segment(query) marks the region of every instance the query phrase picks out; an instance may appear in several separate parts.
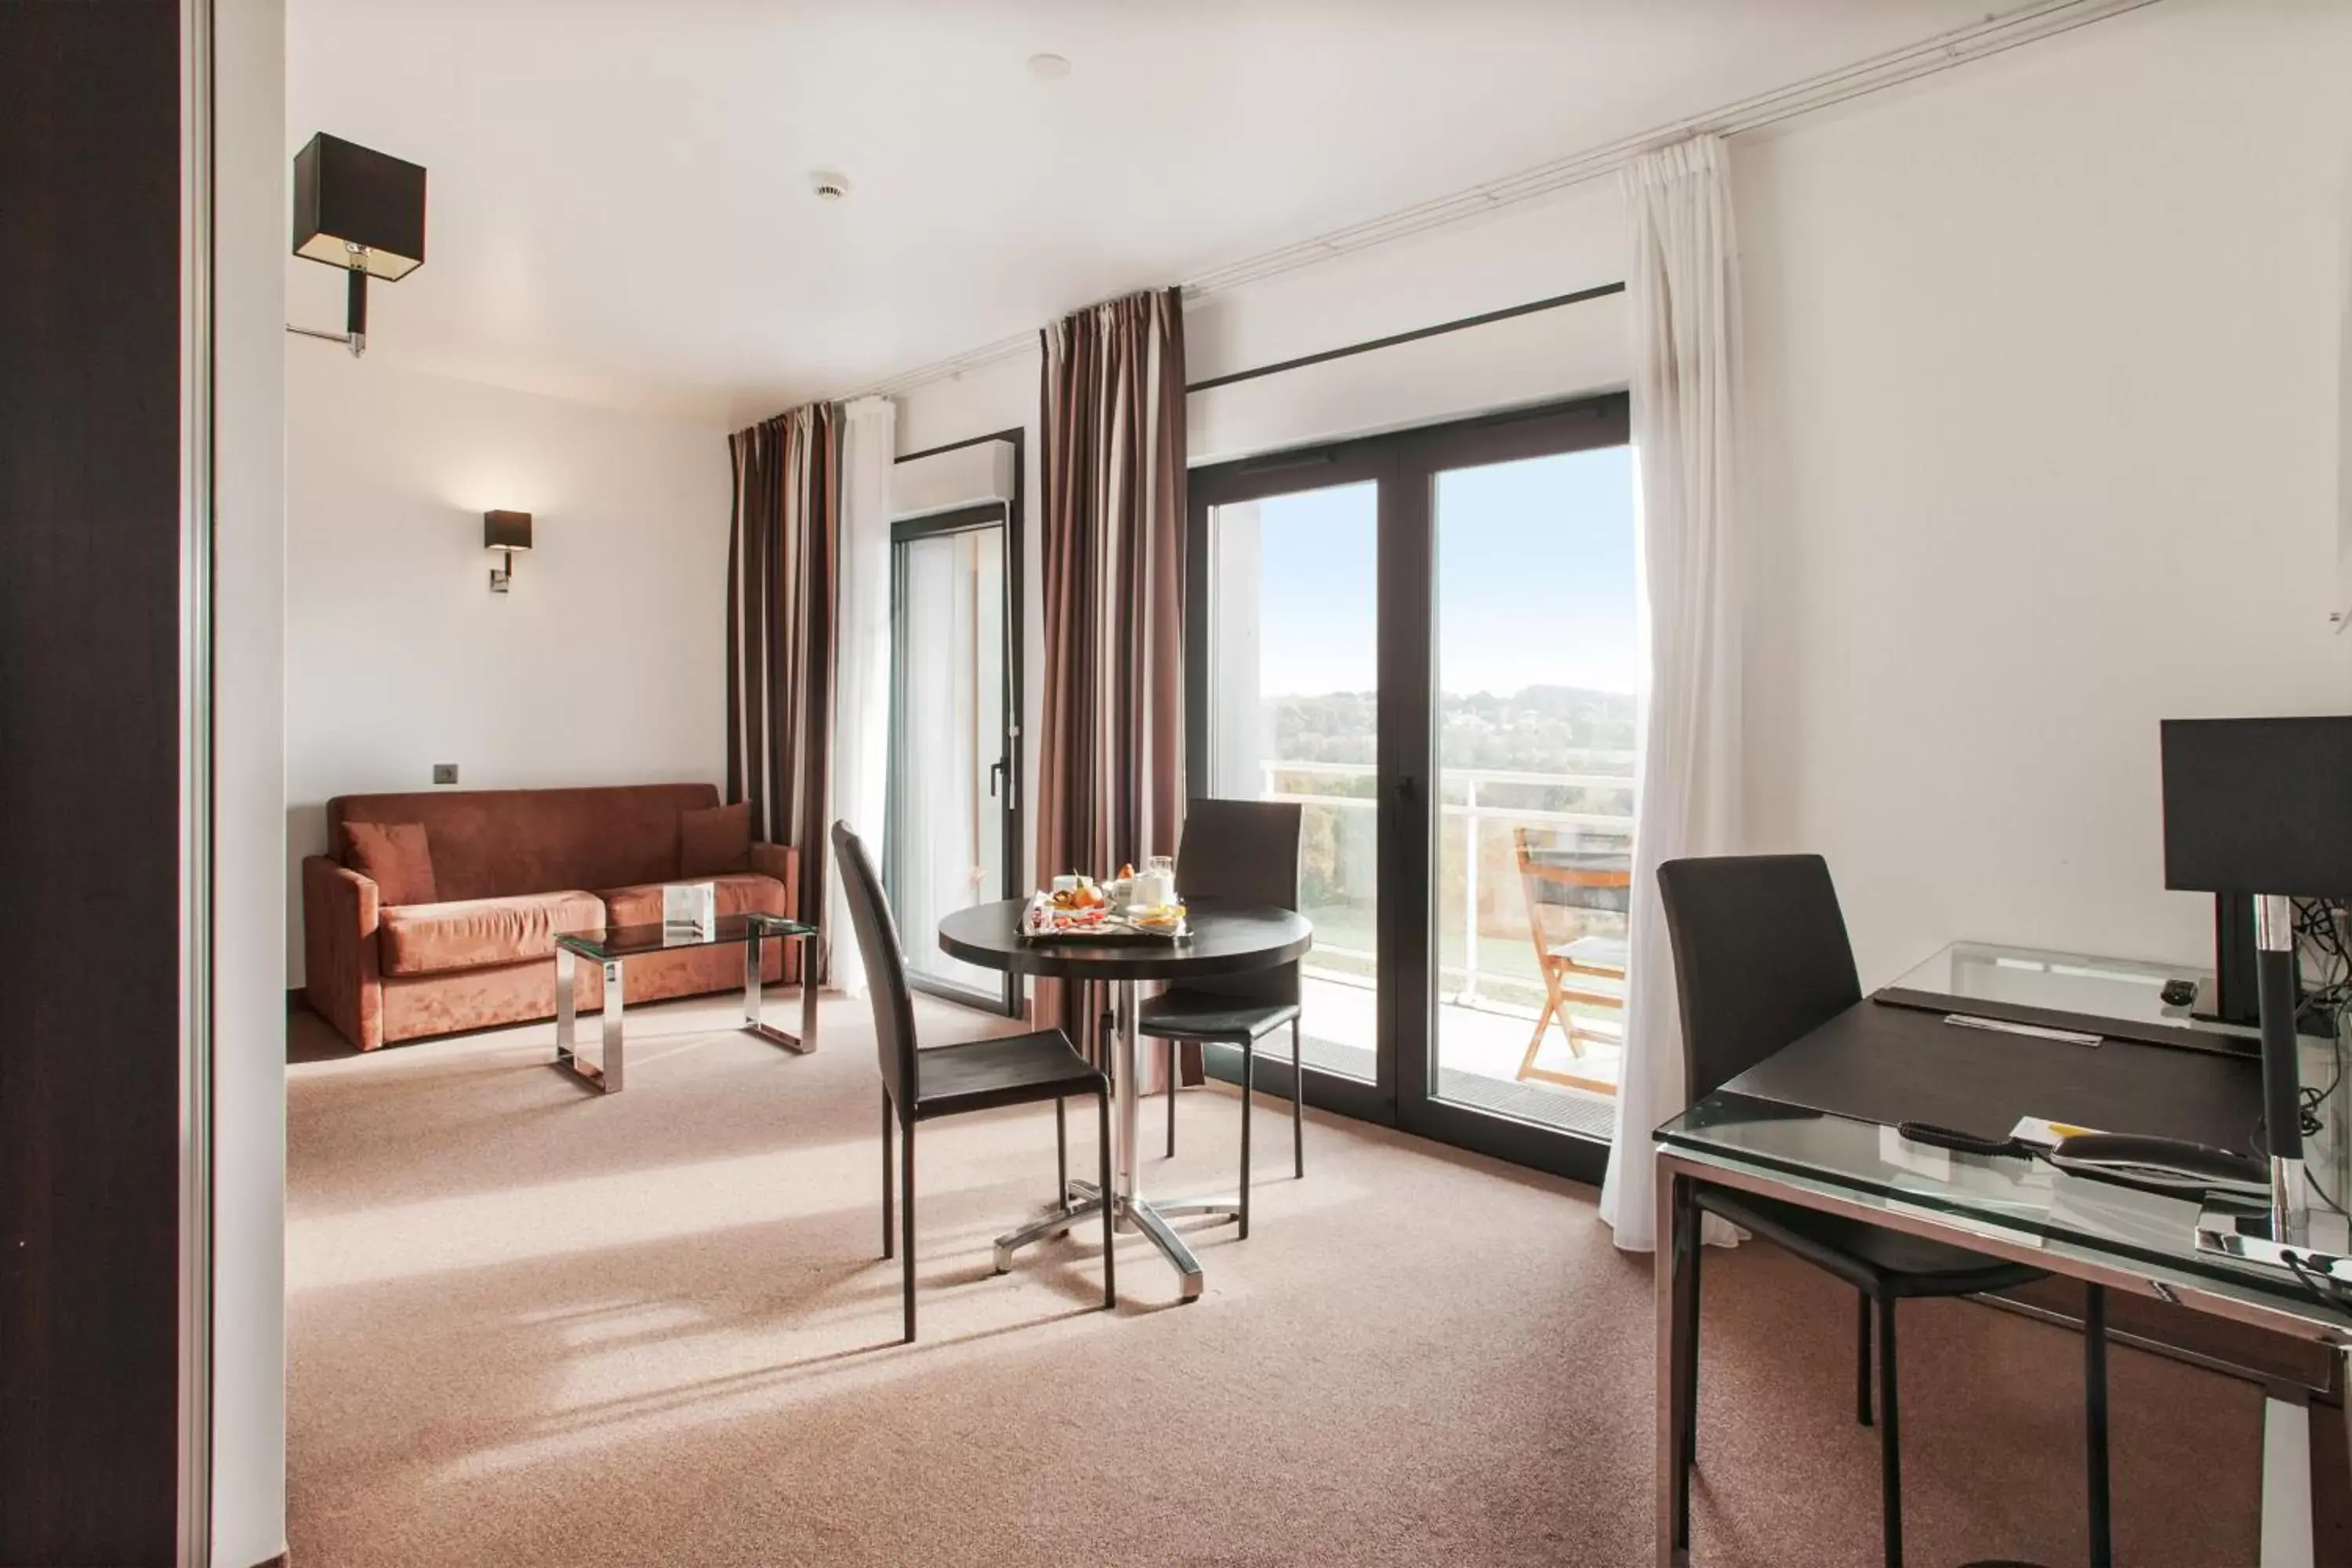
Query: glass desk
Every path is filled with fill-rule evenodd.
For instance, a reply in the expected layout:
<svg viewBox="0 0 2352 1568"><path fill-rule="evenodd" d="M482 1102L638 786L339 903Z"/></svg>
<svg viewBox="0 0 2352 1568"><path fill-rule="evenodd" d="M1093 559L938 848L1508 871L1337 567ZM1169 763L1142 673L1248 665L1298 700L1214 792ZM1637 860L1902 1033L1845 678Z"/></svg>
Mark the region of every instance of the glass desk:
<svg viewBox="0 0 2352 1568"><path fill-rule="evenodd" d="M805 922L756 912L719 916L709 927L698 930L652 924L613 928L601 934L562 934L556 939L557 1030L555 1065L610 1094L625 1087L625 965L630 959L713 946L741 944L745 952L743 1030L801 1055L814 1049L818 986L814 983L818 928ZM795 1036L761 1022L763 942L772 938L802 942L801 1031ZM603 972L602 1047L598 1063L583 1063L575 1056L575 965L581 957L601 964Z"/></svg>
<svg viewBox="0 0 2352 1568"><path fill-rule="evenodd" d="M1880 1000L1939 1010L1971 1012L2020 1022L2059 1021L2080 1028L2083 1017L2096 1019L2105 1034L2154 1044L2185 1045L2235 1054L2259 1055L2259 1029L2196 1017L2191 1005L2173 1005L2162 998L2170 982L2188 982L2205 998L2212 992L2210 970L1972 942L1953 943L1874 994Z"/></svg>
<svg viewBox="0 0 2352 1568"><path fill-rule="evenodd" d="M1657 1130L1658 1489L1657 1553L1661 1564L1685 1561L1673 1458L1681 1443L1672 1307L1675 1278L1697 1219L1680 1196L1690 1181L1743 1190L1938 1240L1984 1255L2279 1331L2341 1351L2352 1342L2352 1313L2327 1303L2290 1271L2199 1249L2197 1203L2060 1173L2036 1159L1962 1154L1906 1142L1891 1128L1741 1094L1737 1079ZM2221 1042L2247 1033L2168 1015L2155 991L2166 978L2204 979L2197 971L1965 942L1948 950L1879 995L1885 1001L1951 1010L1953 998L2015 1002L2103 1034L2109 1021L2212 1030ZM2305 1142L2315 1247L2346 1252L2347 1225L2336 1205L2347 1201L2345 1110L2352 1087L2322 1100L2322 1131ZM2328 1086L2339 1069L2334 1042L2305 1037L2303 1078L2306 1086ZM2265 1542L2271 1538L2271 1448L2265 1443ZM2308 1540L2308 1468L2301 1486L2303 1539ZM2053 1052L2083 1048L2053 1040Z"/></svg>

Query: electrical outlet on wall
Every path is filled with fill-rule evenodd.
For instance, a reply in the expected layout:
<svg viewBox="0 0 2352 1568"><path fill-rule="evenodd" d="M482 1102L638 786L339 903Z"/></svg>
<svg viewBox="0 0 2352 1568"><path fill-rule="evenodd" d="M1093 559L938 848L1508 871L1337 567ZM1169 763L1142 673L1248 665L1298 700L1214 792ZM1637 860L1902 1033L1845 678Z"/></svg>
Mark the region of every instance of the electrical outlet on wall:
<svg viewBox="0 0 2352 1568"><path fill-rule="evenodd" d="M458 764L452 763L432 764L432 783L436 785L452 785L458 782Z"/></svg>

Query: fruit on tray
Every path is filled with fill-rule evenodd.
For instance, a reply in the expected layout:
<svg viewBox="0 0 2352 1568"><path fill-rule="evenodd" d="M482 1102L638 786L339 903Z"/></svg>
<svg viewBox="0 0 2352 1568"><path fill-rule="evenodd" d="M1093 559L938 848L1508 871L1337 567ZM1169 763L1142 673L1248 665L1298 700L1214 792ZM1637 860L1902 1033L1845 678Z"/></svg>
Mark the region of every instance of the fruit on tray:
<svg viewBox="0 0 2352 1568"><path fill-rule="evenodd" d="M1055 910L1064 911L1105 909L1108 902L1107 895L1088 878L1081 876L1069 879L1075 884L1068 887L1057 886L1050 895L1050 902ZM1058 885L1065 879L1055 879Z"/></svg>

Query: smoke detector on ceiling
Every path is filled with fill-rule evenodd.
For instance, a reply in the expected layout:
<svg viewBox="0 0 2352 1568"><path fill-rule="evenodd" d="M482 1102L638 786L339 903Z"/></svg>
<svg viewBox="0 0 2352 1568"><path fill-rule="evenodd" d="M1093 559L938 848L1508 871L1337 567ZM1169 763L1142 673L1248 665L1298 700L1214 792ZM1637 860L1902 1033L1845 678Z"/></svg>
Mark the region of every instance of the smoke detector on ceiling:
<svg viewBox="0 0 2352 1568"><path fill-rule="evenodd" d="M837 202L848 194L849 184L845 175L835 173L819 171L811 174L812 189L820 201Z"/></svg>
<svg viewBox="0 0 2352 1568"><path fill-rule="evenodd" d="M1056 79L1069 76L1072 63L1065 57L1048 52L1041 52L1029 57L1026 65L1033 74L1043 79Z"/></svg>

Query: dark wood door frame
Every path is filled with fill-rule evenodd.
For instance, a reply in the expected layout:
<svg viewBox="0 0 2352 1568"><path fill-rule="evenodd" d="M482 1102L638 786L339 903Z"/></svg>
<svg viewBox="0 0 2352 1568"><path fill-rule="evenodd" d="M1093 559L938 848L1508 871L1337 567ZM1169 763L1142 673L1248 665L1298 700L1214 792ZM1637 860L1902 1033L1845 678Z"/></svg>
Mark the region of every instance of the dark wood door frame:
<svg viewBox="0 0 2352 1568"><path fill-rule="evenodd" d="M208 998L210 472L210 6L203 0L85 0L74 5L0 5L0 1563L163 1564L203 1561L209 1533Z"/></svg>

